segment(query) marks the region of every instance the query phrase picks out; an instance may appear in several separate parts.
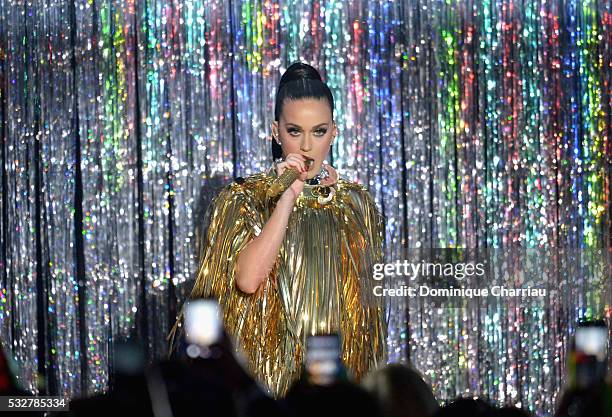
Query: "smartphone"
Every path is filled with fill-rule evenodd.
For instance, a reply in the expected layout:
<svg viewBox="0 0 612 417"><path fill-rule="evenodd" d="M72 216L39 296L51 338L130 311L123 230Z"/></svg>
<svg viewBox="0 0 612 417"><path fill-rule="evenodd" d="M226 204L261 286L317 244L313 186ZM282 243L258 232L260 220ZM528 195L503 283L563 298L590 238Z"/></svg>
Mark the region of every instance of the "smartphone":
<svg viewBox="0 0 612 417"><path fill-rule="evenodd" d="M341 343L340 338L338 334L328 334L322 335L307 336L307 344L305 366L307 375L310 382L316 385L328 385L338 380L342 371L341 354L340 355Z"/></svg>
<svg viewBox="0 0 612 417"><path fill-rule="evenodd" d="M579 326L576 330L575 339L576 351L580 352L586 355L594 356L600 361L605 361L608 345L608 330L603 321L601 322L588 322Z"/></svg>
<svg viewBox="0 0 612 417"><path fill-rule="evenodd" d="M185 340L187 344L202 347L207 347L220 341L223 327L219 304L214 298L200 299L190 300L186 302L184 315L185 335Z"/></svg>
<svg viewBox="0 0 612 417"><path fill-rule="evenodd" d="M607 362L607 355L609 339L608 328L603 320L580 322L577 327L574 338L572 351L569 357L568 370L568 375L571 386L578 388L584 388L599 383L605 379Z"/></svg>

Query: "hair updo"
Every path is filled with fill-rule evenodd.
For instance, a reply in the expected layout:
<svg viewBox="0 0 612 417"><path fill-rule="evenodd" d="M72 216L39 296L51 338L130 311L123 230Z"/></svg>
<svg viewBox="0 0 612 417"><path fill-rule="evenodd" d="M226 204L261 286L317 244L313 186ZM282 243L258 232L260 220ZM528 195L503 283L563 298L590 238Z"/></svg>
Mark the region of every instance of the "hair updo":
<svg viewBox="0 0 612 417"><path fill-rule="evenodd" d="M300 62L295 62L285 71L280 80L276 96L274 118L275 121L279 121L283 105L286 99L292 100L307 99L326 99L330 107L331 113L333 118L334 103L332 94L330 89L323 81L318 71L313 67L307 64ZM282 157L282 147L274 140L272 140L272 157L275 159Z"/></svg>

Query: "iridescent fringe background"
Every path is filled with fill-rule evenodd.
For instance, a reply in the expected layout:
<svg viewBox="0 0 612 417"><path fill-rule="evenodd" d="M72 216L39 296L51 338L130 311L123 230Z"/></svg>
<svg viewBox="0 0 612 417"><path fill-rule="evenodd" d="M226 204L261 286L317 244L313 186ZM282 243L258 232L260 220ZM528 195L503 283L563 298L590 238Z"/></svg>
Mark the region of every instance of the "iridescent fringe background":
<svg viewBox="0 0 612 417"><path fill-rule="evenodd" d="M21 380L35 390L37 373L42 373L46 392L75 396L106 389L114 339L135 332L145 341L150 358L164 356L165 336L192 277L196 260L194 226L198 219L198 200L210 198L211 184L260 171L270 165L269 132L276 86L283 69L297 59L318 67L334 93L339 134L332 159L343 175L368 185L386 217L386 260L402 259L407 248L453 247L500 248L518 257L506 266L508 275L520 274L525 247L543 250L552 260L539 272L558 283L567 279L577 284L547 305L439 308L422 300L390 299L390 361L412 361L432 384L440 400L471 393L487 395L500 403L523 404L539 414L549 414L562 383L567 343L577 317L612 316L612 294L604 286L609 283L612 71L612 3L606 0L342 1L178 1L166 0L78 1L0 0L0 134L2 148L0 324L3 344L12 350L22 369ZM602 249L596 256L581 256L591 250Z"/></svg>

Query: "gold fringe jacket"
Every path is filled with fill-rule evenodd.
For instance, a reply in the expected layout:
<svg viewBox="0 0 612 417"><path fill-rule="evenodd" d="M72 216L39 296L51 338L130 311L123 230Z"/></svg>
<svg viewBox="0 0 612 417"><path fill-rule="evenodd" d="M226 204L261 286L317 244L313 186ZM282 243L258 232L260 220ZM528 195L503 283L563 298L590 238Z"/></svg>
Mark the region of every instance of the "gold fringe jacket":
<svg viewBox="0 0 612 417"><path fill-rule="evenodd" d="M307 186L296 202L277 261L266 282L253 294L245 294L235 286L234 269L239 254L249 241L259 234L273 210L275 202L266 200L266 191L276 176L273 171L247 177L241 184L234 182L223 189L212 203L212 216L191 298L214 296L218 299L224 315L224 323L229 334L234 337L251 371L274 397L283 396L300 373L307 335L338 332L342 339L342 359L349 372L357 381L370 370L384 364L386 359L385 345L386 329L382 300L373 294L372 268L374 263L382 262L382 245L383 221L372 198L366 189L358 184L341 179L333 186L335 193L330 201L324 204L317 197L318 186Z"/></svg>

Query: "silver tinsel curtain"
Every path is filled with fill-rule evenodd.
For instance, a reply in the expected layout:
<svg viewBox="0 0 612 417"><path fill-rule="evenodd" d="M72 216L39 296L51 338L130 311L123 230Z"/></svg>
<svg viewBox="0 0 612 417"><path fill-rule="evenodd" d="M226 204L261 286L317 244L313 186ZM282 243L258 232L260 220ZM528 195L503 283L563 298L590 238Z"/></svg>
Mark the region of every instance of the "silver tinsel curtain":
<svg viewBox="0 0 612 417"><path fill-rule="evenodd" d="M30 1L0 0L1 251L0 324L2 343L21 364L21 379L31 390L73 396L105 390L109 380L113 340L136 332L145 343L151 360L165 355L167 331L192 279L196 262L194 227L202 217L201 208L220 183L266 169L271 161L269 132L276 86L283 69L298 59L318 67L334 94L340 134L333 150L333 162L344 176L368 185L386 219L386 261L405 258L408 248L496 248L513 259L499 267L510 278L530 276L562 292L543 303L510 302L499 306L436 305L422 299L388 299L390 361L410 361L423 372L441 400L464 394L485 394L497 402L523 405L540 414L549 414L564 380L565 352L576 318L612 316L610 284L610 210L612 5L608 0L333 1L216 1L202 0ZM45 387L35 385L40 372Z"/></svg>

